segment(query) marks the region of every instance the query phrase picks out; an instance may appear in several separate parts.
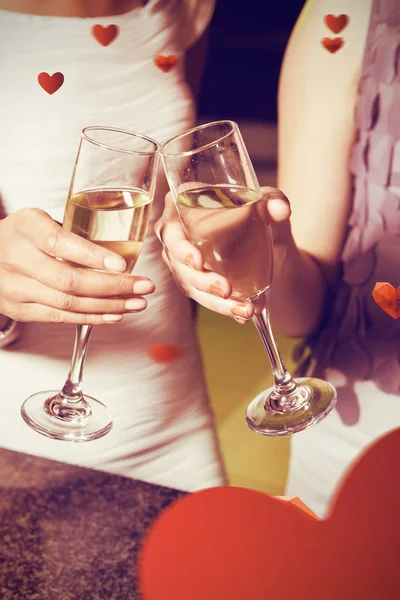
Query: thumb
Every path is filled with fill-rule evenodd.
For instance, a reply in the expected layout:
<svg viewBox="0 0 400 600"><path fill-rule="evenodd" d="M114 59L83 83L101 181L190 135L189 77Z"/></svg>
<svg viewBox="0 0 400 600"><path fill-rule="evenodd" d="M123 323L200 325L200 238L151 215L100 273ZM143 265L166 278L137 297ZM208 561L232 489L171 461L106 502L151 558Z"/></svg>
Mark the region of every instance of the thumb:
<svg viewBox="0 0 400 600"><path fill-rule="evenodd" d="M288 220L291 215L291 208L289 200L282 191L277 188L268 186L264 186L261 188L263 200L266 202L268 213L271 223L280 223Z"/></svg>

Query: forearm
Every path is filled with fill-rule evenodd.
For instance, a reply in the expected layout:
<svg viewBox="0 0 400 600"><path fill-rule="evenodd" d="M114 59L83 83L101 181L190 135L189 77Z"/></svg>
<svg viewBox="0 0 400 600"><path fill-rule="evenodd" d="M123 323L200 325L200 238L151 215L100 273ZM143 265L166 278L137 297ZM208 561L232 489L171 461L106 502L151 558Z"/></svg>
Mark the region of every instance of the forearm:
<svg viewBox="0 0 400 600"><path fill-rule="evenodd" d="M341 255L346 236L352 203L352 180L349 168L350 157L356 133L354 114L372 0L365 0L365 12L361 12L357 3L349 3L347 12L352 29L350 35L345 34L345 47L333 58L321 45L321 28L332 4L329 0L308 0L293 32L286 51L280 77L278 101L278 186L289 198L291 205L291 231L283 239L290 241L286 244L275 243L276 265L270 300L271 316L275 328L290 336L300 337L310 333L321 324L329 287L335 282L339 273Z"/></svg>
<svg viewBox="0 0 400 600"><path fill-rule="evenodd" d="M298 249L290 235L290 242L279 252L269 298L269 306L273 327L284 334L293 337L302 337L312 332L320 324L326 296L327 286L326 280L318 263L308 254Z"/></svg>

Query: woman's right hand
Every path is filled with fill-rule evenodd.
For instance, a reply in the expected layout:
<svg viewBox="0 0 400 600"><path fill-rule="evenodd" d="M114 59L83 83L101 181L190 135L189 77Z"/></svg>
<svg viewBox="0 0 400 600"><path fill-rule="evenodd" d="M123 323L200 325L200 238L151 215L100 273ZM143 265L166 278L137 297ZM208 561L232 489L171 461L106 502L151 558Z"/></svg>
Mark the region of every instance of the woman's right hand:
<svg viewBox="0 0 400 600"><path fill-rule="evenodd" d="M124 313L143 311L148 303L142 296L152 293L155 288L154 283L147 278L120 273L125 270L125 262L120 256L74 234L66 231L43 210L28 208L12 214L0 221L0 313L20 322L50 322L95 325L114 323L122 319Z"/></svg>
<svg viewBox="0 0 400 600"><path fill-rule="evenodd" d="M225 277L204 269L204 258L200 250L191 244L187 239L170 191L166 198L164 214L155 225L155 233L163 245L163 259L169 268L176 283L183 293L205 307L222 315L231 317L241 324L246 324L252 317L254 313L254 304L249 301L241 301L231 297L232 291L232 284ZM280 189L269 187L262 187L265 208L267 212L266 217L271 224L274 240L274 255L275 265L280 267L286 253L287 241L291 239L289 221L291 213L289 201Z"/></svg>

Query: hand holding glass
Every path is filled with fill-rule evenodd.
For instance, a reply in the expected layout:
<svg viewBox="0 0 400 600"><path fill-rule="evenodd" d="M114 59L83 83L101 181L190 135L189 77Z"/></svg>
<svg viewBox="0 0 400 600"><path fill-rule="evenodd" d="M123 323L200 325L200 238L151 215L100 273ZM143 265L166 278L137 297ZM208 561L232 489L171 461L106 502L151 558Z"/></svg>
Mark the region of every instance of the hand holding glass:
<svg viewBox="0 0 400 600"><path fill-rule="evenodd" d="M272 436L287 435L304 429L321 421L335 406L336 392L333 386L322 380L314 378L293 379L284 365L272 333L267 305L268 292L272 282L273 268L273 244L266 203L262 198L261 190L237 124L230 121L223 121L197 127L168 141L162 148L162 156L167 177L186 236L190 242L200 250L204 258L205 268L227 278L233 287L232 298L253 301L256 310L252 320L259 333L271 363L275 384L252 401L247 409L246 420L250 428L260 434Z"/></svg>
<svg viewBox="0 0 400 600"><path fill-rule="evenodd" d="M159 157L159 145L151 139L141 135L113 128L89 127L83 130L76 160L64 215L63 228L123 256L126 262L126 273L131 273L139 257L147 231L155 188ZM21 409L22 417L31 428L48 437L61 440L83 442L102 437L112 429L112 416L104 404L94 398L83 394L81 385L88 342L92 327L78 325L69 375L61 391L57 390L36 393L26 400Z"/></svg>

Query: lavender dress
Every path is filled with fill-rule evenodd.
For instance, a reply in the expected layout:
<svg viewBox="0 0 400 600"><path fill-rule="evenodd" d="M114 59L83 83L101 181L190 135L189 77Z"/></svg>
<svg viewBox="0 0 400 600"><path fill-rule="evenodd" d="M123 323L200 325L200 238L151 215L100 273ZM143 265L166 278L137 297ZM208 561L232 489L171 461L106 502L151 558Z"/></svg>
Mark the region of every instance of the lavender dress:
<svg viewBox="0 0 400 600"><path fill-rule="evenodd" d="M396 0L375 0L372 11L355 118L359 136L352 152L351 171L354 176L353 208L348 223L349 228L342 254L342 278L331 293L332 302L327 308L324 326L301 347L296 349L301 374L313 374L327 379L338 388L337 409L319 425L293 436L291 460L287 494L298 496L320 515L325 513L329 499L343 473L356 456L379 436L400 425L400 322L387 314L373 301L372 292L376 282L390 282L396 289L400 284L400 2ZM312 355L306 357L306 348L311 349Z"/></svg>

